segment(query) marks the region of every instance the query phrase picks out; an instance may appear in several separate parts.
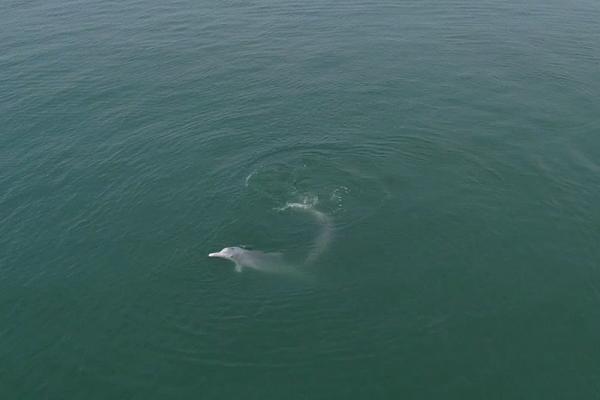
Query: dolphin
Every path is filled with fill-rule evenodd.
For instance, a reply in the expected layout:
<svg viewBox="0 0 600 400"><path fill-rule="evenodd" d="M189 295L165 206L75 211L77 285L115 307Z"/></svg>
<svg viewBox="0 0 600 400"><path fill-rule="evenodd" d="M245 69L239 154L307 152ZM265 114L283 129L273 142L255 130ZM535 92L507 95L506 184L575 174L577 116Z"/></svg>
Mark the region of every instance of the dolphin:
<svg viewBox="0 0 600 400"><path fill-rule="evenodd" d="M280 253L266 253L261 251L249 250L239 247L227 247L218 252L210 253L209 257L221 258L233 261L235 265L235 271L241 272L244 267L266 272L284 272L288 269L283 259L283 255Z"/></svg>
<svg viewBox="0 0 600 400"><path fill-rule="evenodd" d="M251 268L260 271L274 273L297 274L297 269L286 263L281 253L267 253L255 250L250 250L235 246L233 247L227 247L218 252L209 253L209 257L221 258L229 260L234 262L236 271L241 272L244 267ZM313 243L312 248L304 261L305 266L312 263L326 250L331 240L332 234L332 222L329 216L313 208L310 204L302 203L289 203L277 210L282 211L289 209L307 212L320 224L321 228Z"/></svg>

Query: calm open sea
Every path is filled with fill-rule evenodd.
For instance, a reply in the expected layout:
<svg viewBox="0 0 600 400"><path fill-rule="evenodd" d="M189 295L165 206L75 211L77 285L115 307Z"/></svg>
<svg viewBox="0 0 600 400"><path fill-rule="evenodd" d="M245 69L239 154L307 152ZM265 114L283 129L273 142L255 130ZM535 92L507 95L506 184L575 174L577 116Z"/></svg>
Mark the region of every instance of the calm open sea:
<svg viewBox="0 0 600 400"><path fill-rule="evenodd" d="M600 399L600 6L598 0L440 0L302 0L198 1L118 0L3 0L0 4L0 399L43 399ZM234 270L234 263L206 256L228 245L284 254L281 271Z"/></svg>

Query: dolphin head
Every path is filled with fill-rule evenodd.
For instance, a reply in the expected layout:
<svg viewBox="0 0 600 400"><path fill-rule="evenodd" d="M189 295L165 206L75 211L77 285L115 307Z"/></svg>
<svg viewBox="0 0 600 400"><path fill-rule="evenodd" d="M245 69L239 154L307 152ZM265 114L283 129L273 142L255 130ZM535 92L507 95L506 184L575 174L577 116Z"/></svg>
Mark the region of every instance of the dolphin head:
<svg viewBox="0 0 600 400"><path fill-rule="evenodd" d="M207 254L209 257L213 257L227 259L235 262L235 258L239 253L241 249L238 247L226 247L221 250L221 251Z"/></svg>

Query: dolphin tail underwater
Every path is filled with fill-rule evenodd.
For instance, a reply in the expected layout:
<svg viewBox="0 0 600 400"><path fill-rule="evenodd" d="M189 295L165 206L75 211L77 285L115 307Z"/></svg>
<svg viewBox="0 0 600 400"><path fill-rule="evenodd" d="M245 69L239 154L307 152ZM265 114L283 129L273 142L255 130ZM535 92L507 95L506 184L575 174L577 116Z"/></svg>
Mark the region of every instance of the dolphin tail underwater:
<svg viewBox="0 0 600 400"><path fill-rule="evenodd" d="M320 225L320 230L314 241L313 240L312 248L309 252L305 260L305 264L310 264L317 260L322 253L326 250L331 240L333 231L331 217L324 213L314 208L311 204L303 203L289 203L279 210L293 209L309 213Z"/></svg>

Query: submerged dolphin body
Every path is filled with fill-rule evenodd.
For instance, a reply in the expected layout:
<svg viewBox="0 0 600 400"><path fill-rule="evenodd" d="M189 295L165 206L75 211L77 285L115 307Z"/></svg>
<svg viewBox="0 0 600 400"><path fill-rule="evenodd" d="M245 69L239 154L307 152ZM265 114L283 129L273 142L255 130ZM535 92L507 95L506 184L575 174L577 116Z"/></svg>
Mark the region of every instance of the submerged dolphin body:
<svg viewBox="0 0 600 400"><path fill-rule="evenodd" d="M291 209L307 212L312 215L317 221L320 224L321 228L319 233L315 239L311 250L306 257L305 262L307 264L314 262L325 250L331 241L332 233L332 225L331 218L326 214L313 208L311 205L303 203L289 203L280 210Z"/></svg>
<svg viewBox="0 0 600 400"><path fill-rule="evenodd" d="M227 247L218 252L210 253L209 257L223 258L234 262L236 271L241 272L242 268L246 267L261 271L273 273L297 274L297 269L287 264L284 259L282 253L266 253L261 251L249 250L239 247ZM332 224L329 216L315 209L310 205L302 203L290 203L278 210L282 211L288 209L303 211L310 213L317 221L321 227L320 231L315 240L312 247L305 260L305 264L309 264L315 261L325 250L331 240L332 234Z"/></svg>

